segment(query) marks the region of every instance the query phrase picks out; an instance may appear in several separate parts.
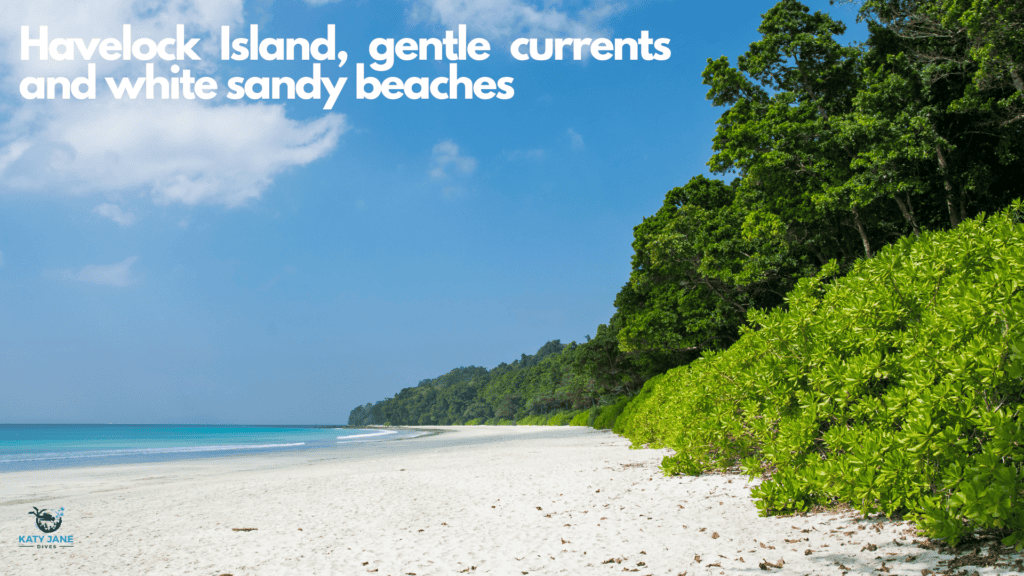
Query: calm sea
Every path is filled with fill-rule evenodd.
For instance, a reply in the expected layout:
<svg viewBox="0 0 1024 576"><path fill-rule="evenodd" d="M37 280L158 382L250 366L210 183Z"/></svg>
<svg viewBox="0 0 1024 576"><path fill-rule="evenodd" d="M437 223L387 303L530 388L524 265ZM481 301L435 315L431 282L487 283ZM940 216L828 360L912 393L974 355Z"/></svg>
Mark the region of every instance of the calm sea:
<svg viewBox="0 0 1024 576"><path fill-rule="evenodd" d="M254 426L110 425L27 425L0 425L0 472L18 470L56 468L68 466L146 462L281 451L331 448L342 450L346 445L416 435L411 430L392 433L388 431L314 427Z"/></svg>

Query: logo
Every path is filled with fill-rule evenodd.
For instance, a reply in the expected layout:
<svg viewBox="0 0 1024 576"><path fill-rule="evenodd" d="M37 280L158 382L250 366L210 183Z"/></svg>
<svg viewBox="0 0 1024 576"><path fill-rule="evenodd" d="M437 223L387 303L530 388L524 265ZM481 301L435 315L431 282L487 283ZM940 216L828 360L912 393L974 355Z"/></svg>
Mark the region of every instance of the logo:
<svg viewBox="0 0 1024 576"><path fill-rule="evenodd" d="M61 527L64 511L63 506L57 511L55 515L45 509L41 510L37 507L33 507L34 511L27 514L36 515L35 523L39 530L47 534L57 531Z"/></svg>
<svg viewBox="0 0 1024 576"><path fill-rule="evenodd" d="M65 509L62 507L55 511L34 507L28 514L34 516L34 524L43 534L17 536L19 547L27 547L41 549L69 548L74 546L73 535L60 535L52 534L61 528L63 521Z"/></svg>

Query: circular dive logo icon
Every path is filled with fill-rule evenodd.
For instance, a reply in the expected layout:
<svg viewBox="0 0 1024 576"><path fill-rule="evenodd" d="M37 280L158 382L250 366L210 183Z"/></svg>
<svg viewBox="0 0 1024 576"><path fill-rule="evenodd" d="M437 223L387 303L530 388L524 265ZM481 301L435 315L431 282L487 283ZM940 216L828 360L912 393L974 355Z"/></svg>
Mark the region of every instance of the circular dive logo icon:
<svg viewBox="0 0 1024 576"><path fill-rule="evenodd" d="M37 507L33 507L34 511L27 513L36 516L35 521L36 526L44 533L52 533L59 529L62 523L62 519L64 512L63 506L54 514L46 509L41 510Z"/></svg>

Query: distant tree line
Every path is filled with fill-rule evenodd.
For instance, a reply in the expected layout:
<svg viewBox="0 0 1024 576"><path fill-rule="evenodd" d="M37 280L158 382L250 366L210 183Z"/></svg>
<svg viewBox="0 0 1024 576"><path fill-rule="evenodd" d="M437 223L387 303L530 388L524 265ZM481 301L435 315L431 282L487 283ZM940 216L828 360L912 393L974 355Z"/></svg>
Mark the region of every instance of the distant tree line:
<svg viewBox="0 0 1024 576"><path fill-rule="evenodd" d="M457 368L437 378L423 380L415 387L405 388L393 397L354 408L349 417L349 425L389 424L435 425L458 424L473 420L517 420L528 415L546 414L557 411L589 408L599 402L600 398L591 381L579 376L572 366L579 347L574 343L567 346L555 340L544 345L533 355L522 354L519 360L502 364L490 370L474 366Z"/></svg>

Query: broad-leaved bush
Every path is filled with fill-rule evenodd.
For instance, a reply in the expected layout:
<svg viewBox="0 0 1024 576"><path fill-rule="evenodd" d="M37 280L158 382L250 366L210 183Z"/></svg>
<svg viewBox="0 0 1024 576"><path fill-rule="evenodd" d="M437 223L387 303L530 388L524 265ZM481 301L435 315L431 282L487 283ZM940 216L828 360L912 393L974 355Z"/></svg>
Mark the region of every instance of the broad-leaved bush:
<svg viewBox="0 0 1024 576"><path fill-rule="evenodd" d="M639 445L668 446L676 452L662 464L665 474L692 474L739 465L748 474L765 480L752 492L763 515L797 511L819 504L850 503L865 513L907 513L927 534L955 543L974 530L1001 530L1007 544L1024 547L1024 290L1024 206L1018 201L998 216L965 221L951 231L903 238L856 265L845 277L834 279L835 268L826 266L816 278L804 278L788 296L785 307L749 315L750 325L733 346L651 379L617 419L615 430Z"/></svg>

